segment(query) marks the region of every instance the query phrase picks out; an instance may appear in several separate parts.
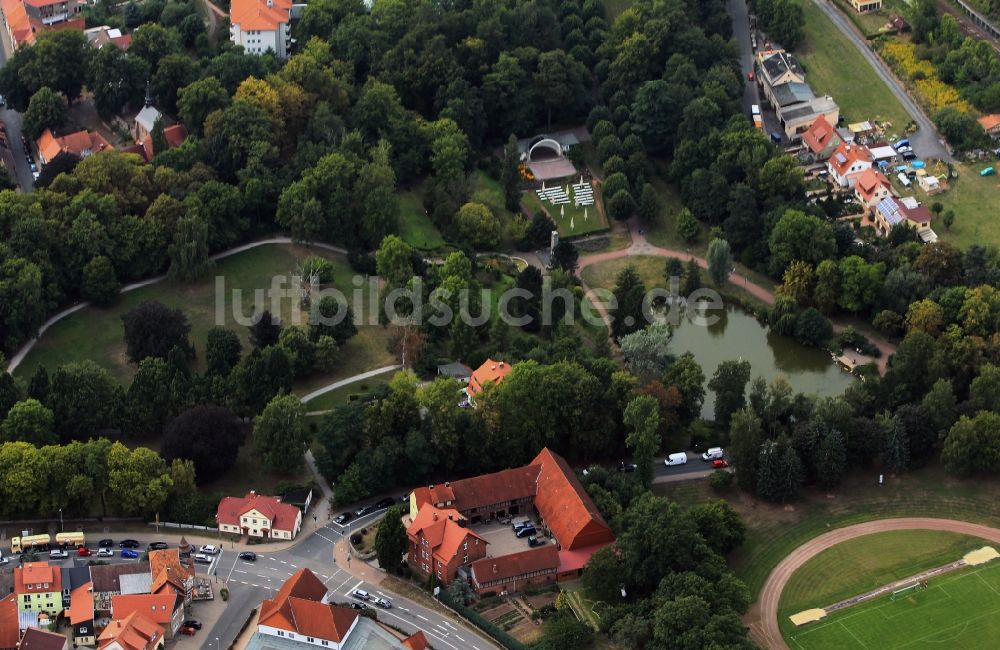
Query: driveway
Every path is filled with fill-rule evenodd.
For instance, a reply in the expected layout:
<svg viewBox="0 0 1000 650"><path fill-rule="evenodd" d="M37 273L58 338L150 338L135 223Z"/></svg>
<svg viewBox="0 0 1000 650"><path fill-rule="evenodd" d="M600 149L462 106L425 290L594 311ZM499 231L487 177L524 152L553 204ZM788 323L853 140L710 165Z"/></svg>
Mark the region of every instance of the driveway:
<svg viewBox="0 0 1000 650"><path fill-rule="evenodd" d="M949 162L953 160L931 120L910 96L901 83L877 54L870 49L868 43L847 18L828 0L812 0L816 5L826 14L837 28L855 45L877 74L896 96L905 109L914 119L919 129L908 137L915 153L922 158L936 158Z"/></svg>

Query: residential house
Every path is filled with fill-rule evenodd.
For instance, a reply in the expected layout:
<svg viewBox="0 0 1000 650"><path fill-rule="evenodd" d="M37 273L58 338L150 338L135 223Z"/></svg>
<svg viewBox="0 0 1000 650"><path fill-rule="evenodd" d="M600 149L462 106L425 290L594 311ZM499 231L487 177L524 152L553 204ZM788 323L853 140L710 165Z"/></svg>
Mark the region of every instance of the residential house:
<svg viewBox="0 0 1000 650"><path fill-rule="evenodd" d="M807 130L802 135L802 142L813 156L816 161L826 161L833 152L843 142L837 131L824 115L820 115L813 122Z"/></svg>
<svg viewBox="0 0 1000 650"><path fill-rule="evenodd" d="M850 0L851 6L859 13L867 13L875 11L879 11L882 7L882 0Z"/></svg>
<svg viewBox="0 0 1000 650"><path fill-rule="evenodd" d="M33 44L40 33L62 29L85 29L85 20L80 13L87 4L86 0L1 0L0 4L5 26L12 48L16 50L20 46Z"/></svg>
<svg viewBox="0 0 1000 650"><path fill-rule="evenodd" d="M853 188L859 176L866 170L872 168L872 160L868 150L865 146L856 145L840 144L827 162L827 166L831 179L843 188Z"/></svg>
<svg viewBox="0 0 1000 650"><path fill-rule="evenodd" d="M1000 138L1000 114L989 114L978 118L978 122L986 133L991 137L995 139Z"/></svg>
<svg viewBox="0 0 1000 650"><path fill-rule="evenodd" d="M314 495L312 488L306 487L289 490L281 495L279 499L281 503L291 505L300 509L303 513L307 512Z"/></svg>
<svg viewBox="0 0 1000 650"><path fill-rule="evenodd" d="M103 631L98 640L98 650L163 650L165 635L165 629L156 623L144 614L136 611L121 619L114 619Z"/></svg>
<svg viewBox="0 0 1000 650"><path fill-rule="evenodd" d="M459 512L453 509L440 509L430 504L424 504L405 532L409 541L408 564L411 568L425 577L434 575L439 583L446 586L453 580L461 567L467 567L471 563L486 556L487 541L466 527L465 520Z"/></svg>
<svg viewBox="0 0 1000 650"><path fill-rule="evenodd" d="M459 362L454 362L450 363L437 365L437 374L440 376L449 377L464 384L468 383L472 376L472 369L465 365Z"/></svg>
<svg viewBox="0 0 1000 650"><path fill-rule="evenodd" d="M470 573L473 589L480 594L487 591L513 593L529 585L551 583L556 582L559 565L559 551L554 545L548 544L540 547L498 557L490 557L479 560L472 564Z"/></svg>
<svg viewBox="0 0 1000 650"><path fill-rule="evenodd" d="M0 599L0 650L15 650L20 639L19 616L17 598L15 594L11 593Z"/></svg>
<svg viewBox="0 0 1000 650"><path fill-rule="evenodd" d="M923 241L936 241L937 237L930 228L931 214L927 208L921 205L912 197L897 199L893 197L887 197L878 203L875 208L874 217L878 233L883 236L887 236L892 229L902 224L913 226Z"/></svg>
<svg viewBox="0 0 1000 650"><path fill-rule="evenodd" d="M885 198L891 195L891 184L887 177L881 172L873 168L869 168L858 176L854 189L855 195L859 202L869 210L873 210L878 203Z"/></svg>
<svg viewBox="0 0 1000 650"><path fill-rule="evenodd" d="M128 49L131 44L132 37L131 34L123 34L120 29L104 25L103 26L93 27L85 30L85 34L90 46L96 49L100 49L105 46L110 45L118 48L123 51Z"/></svg>
<svg viewBox="0 0 1000 650"><path fill-rule="evenodd" d="M68 637L64 635L41 630L37 628L29 628L25 632L20 641L19 650L68 650L70 646Z"/></svg>
<svg viewBox="0 0 1000 650"><path fill-rule="evenodd" d="M92 593L92 584L88 582L72 590L69 608L69 617L72 628L73 642L74 647L82 645L87 646L95 645L97 637L95 627L94 605Z"/></svg>
<svg viewBox="0 0 1000 650"><path fill-rule="evenodd" d="M81 586L91 583L91 578L90 567L86 565L66 567L61 568L62 596L62 607L67 610L70 606L72 593Z"/></svg>
<svg viewBox="0 0 1000 650"><path fill-rule="evenodd" d="M785 137L791 140L799 139L820 116L824 117L830 124L836 124L839 120L839 107L830 95L814 98L808 101L776 108L776 115L783 128Z"/></svg>
<svg viewBox="0 0 1000 650"><path fill-rule="evenodd" d="M779 106L774 94L774 89L788 83L805 83L805 74L794 55L783 50L765 50L757 53L757 66L759 70L757 80L763 90L766 100L773 106Z"/></svg>
<svg viewBox="0 0 1000 650"><path fill-rule="evenodd" d="M292 0L232 0L230 7L230 39L234 44L242 46L246 53L260 55L272 50L278 58L287 58L292 41L289 29L292 7Z"/></svg>
<svg viewBox="0 0 1000 650"><path fill-rule="evenodd" d="M470 400L474 402L475 397L482 393L486 385L491 384L499 384L513 369L511 365L503 361L496 361L488 358L482 365L473 372L467 387L466 392Z"/></svg>
<svg viewBox="0 0 1000 650"><path fill-rule="evenodd" d="M195 571L192 563L181 561L178 549L163 549L148 552L151 579L150 594L173 593L182 597L185 604L190 604L193 597Z"/></svg>
<svg viewBox="0 0 1000 650"><path fill-rule="evenodd" d="M40 162L43 166L52 160L61 153L71 153L80 158L85 158L103 151L109 151L114 149L110 143L98 132L83 130L58 137L54 135L50 129L46 129L36 143Z"/></svg>
<svg viewBox="0 0 1000 650"><path fill-rule="evenodd" d="M791 81L780 85L773 88L774 99L772 103L775 109L783 108L798 104L810 102L816 98L816 97L808 83L804 82Z"/></svg>
<svg viewBox="0 0 1000 650"><path fill-rule="evenodd" d="M159 594L131 595L117 595L112 598L112 615L114 619L124 619L135 613L139 613L163 628L165 637L169 639L173 638L184 621L184 604L183 599L180 595L169 592Z"/></svg>
<svg viewBox="0 0 1000 650"><path fill-rule="evenodd" d="M146 589L144 593L149 593L151 581L150 576L150 563L146 561L135 563L129 563L106 565L98 565L90 567L95 610L106 613L111 611L113 596L128 592L122 589L122 583L127 580L126 576L141 574L146 577Z"/></svg>
<svg viewBox="0 0 1000 650"><path fill-rule="evenodd" d="M14 568L14 590L18 598L18 612L30 611L43 612L54 617L63 611L62 583L61 572L59 566L52 566L44 562L29 562L20 567Z"/></svg>
<svg viewBox="0 0 1000 650"><path fill-rule="evenodd" d="M423 634L419 632L402 640L371 618L360 616L356 610L328 603L326 586L308 568L299 569L286 581L273 599L265 599L261 605L256 632L246 646L247 650L261 650L275 648L290 650L320 647L335 650L366 648L378 648L388 650L424 650L429 647Z"/></svg>
<svg viewBox="0 0 1000 650"><path fill-rule="evenodd" d="M277 497L260 495L252 491L244 498L224 497L218 505L216 518L221 532L251 536L263 539L281 539L290 540L296 537L302 526L302 511L293 505L284 503Z"/></svg>

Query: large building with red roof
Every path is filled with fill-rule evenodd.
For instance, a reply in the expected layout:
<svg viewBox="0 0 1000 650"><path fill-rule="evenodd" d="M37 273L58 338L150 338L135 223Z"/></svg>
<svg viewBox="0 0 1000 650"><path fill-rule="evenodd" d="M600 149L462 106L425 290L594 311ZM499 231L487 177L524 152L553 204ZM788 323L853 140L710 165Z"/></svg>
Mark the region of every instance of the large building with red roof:
<svg viewBox="0 0 1000 650"><path fill-rule="evenodd" d="M455 509L440 509L425 503L406 531L409 543L408 563L411 568L426 577L433 574L441 585L448 585L457 573L459 568L486 556L487 542L484 538L467 528L464 517Z"/></svg>
<svg viewBox="0 0 1000 650"><path fill-rule="evenodd" d="M474 524L515 515L536 515L555 543L525 552L545 554L531 557L529 573L534 577L553 575L559 578L579 575L589 558L596 550L614 542L614 536L596 507L564 459L545 447L527 466L414 490L410 496L410 525L407 531L410 542L409 564L413 569L426 574L422 548L414 548L418 530L426 527L429 517L444 512L467 532L464 521ZM502 582L516 584L521 577L521 559L497 562L498 576L490 580L483 578L483 584ZM471 557L456 566L452 563L445 565L452 572L446 577L443 570L440 581L446 584L457 575L459 568L468 567L477 560ZM480 575L484 576L485 564L480 564ZM432 568L437 575L437 564Z"/></svg>
<svg viewBox="0 0 1000 650"><path fill-rule="evenodd" d="M43 166L51 161L61 153L70 153L80 158L84 158L105 151L115 149L99 132L83 130L56 137L49 128L45 130L36 142L40 161Z"/></svg>
<svg viewBox="0 0 1000 650"><path fill-rule="evenodd" d="M0 599L0 650L15 650L20 639L19 616L16 595L12 593Z"/></svg>
<svg viewBox="0 0 1000 650"><path fill-rule="evenodd" d="M292 0L232 0L230 7L230 38L233 43L242 46L247 53L258 55L271 51L280 58L288 58L291 41L289 26L291 18Z"/></svg>
<svg viewBox="0 0 1000 650"><path fill-rule="evenodd" d="M827 162L828 171L832 179L840 186L846 188L853 188L858 178L866 170L872 167L873 161L869 150L865 146L841 143L833 153Z"/></svg>
<svg viewBox="0 0 1000 650"><path fill-rule="evenodd" d="M124 619L135 613L140 613L164 629L165 638L172 638L180 627L184 618L184 599L173 591L157 594L145 594L117 595L112 597L112 616L116 619Z"/></svg>
<svg viewBox="0 0 1000 650"><path fill-rule="evenodd" d="M277 497L261 495L252 491L244 498L224 497L218 505L216 518L221 532L263 538L290 540L296 537L302 526L302 511L294 505L283 503Z"/></svg>
<svg viewBox="0 0 1000 650"><path fill-rule="evenodd" d="M122 618L116 618L104 628L98 640L98 650L154 650L163 649L165 636L164 628L154 622L143 613L135 611Z"/></svg>
<svg viewBox="0 0 1000 650"><path fill-rule="evenodd" d="M84 29L85 21L81 13L87 3L82 0L0 0L0 10L3 14L4 23L13 49L25 45L32 45L40 33L62 29Z"/></svg>
<svg viewBox="0 0 1000 650"><path fill-rule="evenodd" d="M21 566L14 569L14 591L18 599L18 611L23 612L32 611L45 613L54 617L61 613L63 609L61 570L59 566L51 566L46 562L28 562Z"/></svg>
<svg viewBox="0 0 1000 650"><path fill-rule="evenodd" d="M802 141L817 161L826 161L842 141L834 126L821 114L802 136Z"/></svg>

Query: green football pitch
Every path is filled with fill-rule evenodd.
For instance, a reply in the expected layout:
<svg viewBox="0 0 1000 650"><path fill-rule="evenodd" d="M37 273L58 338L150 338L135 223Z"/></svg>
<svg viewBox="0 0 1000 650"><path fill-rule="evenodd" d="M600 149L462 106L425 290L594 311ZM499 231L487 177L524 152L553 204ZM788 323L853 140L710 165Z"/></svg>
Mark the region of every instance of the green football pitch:
<svg viewBox="0 0 1000 650"><path fill-rule="evenodd" d="M1000 647L1000 563L995 563L976 569L967 569L930 580L928 588L891 599L887 596L867 604L847 609L795 631L787 637L792 648L803 650L841 650L847 648L890 650L900 649L939 648L970 650L990 650Z"/></svg>

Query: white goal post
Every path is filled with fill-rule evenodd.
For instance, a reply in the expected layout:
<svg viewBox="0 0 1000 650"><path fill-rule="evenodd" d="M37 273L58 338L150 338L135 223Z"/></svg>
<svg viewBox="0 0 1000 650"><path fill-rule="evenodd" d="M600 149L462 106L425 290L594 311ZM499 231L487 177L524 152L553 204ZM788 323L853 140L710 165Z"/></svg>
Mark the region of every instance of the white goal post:
<svg viewBox="0 0 1000 650"><path fill-rule="evenodd" d="M907 586L894 590L891 595L891 600L895 600L897 597L905 595L909 590L918 591L926 587L926 582L922 581L917 581Z"/></svg>

